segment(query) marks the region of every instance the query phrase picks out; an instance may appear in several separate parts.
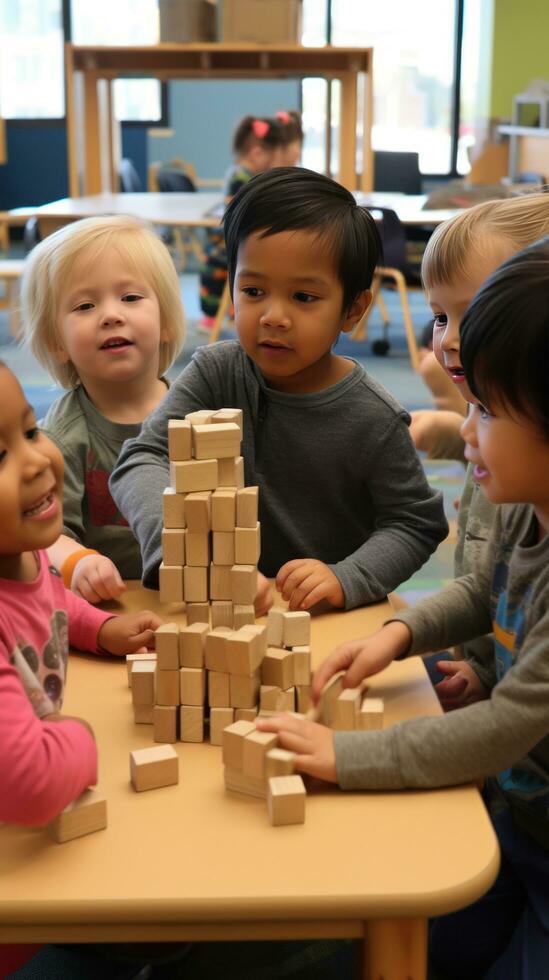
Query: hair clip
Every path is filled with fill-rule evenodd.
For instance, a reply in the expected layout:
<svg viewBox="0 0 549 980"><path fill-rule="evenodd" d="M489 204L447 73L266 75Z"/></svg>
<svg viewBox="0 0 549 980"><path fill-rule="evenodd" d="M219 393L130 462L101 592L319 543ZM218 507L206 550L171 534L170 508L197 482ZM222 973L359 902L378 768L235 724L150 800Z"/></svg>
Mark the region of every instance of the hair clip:
<svg viewBox="0 0 549 980"><path fill-rule="evenodd" d="M255 119L252 124L252 128L254 135L260 139L263 139L267 134L270 128L269 123L263 120L259 119Z"/></svg>
<svg viewBox="0 0 549 980"><path fill-rule="evenodd" d="M283 123L287 125L290 121L290 116L288 112L284 110L280 110L275 113L277 119Z"/></svg>

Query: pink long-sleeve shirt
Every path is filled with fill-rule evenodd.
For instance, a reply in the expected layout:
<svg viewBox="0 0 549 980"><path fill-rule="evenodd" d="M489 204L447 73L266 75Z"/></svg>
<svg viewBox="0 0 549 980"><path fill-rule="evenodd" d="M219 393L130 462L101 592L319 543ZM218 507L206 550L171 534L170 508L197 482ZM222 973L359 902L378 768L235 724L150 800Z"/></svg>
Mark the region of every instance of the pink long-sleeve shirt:
<svg viewBox="0 0 549 980"><path fill-rule="evenodd" d="M66 589L57 570L50 566L46 552L38 552L39 569L37 578L31 583L0 579L0 820L27 825L38 825L48 822L85 789L97 782L97 753L94 739L85 727L76 721L46 722L40 720L44 715L61 709L66 676L69 644L79 649L97 652L97 639L100 628L111 615L95 608Z"/></svg>

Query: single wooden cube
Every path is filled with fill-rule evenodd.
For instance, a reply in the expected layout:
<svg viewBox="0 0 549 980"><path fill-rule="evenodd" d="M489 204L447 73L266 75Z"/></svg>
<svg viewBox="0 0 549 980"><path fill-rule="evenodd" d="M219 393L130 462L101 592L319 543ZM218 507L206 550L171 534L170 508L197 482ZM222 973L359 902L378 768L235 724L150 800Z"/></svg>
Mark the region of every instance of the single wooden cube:
<svg viewBox="0 0 549 980"><path fill-rule="evenodd" d="M274 649L269 647L266 656L263 658L261 670L262 683L268 685L276 686L284 690L293 686L294 682L294 666L293 655L291 651Z"/></svg>
<svg viewBox="0 0 549 980"><path fill-rule="evenodd" d="M320 719L322 723L329 727L332 723L334 712L334 703L343 689L343 678L346 671L340 671L331 677L327 683L323 687L320 698Z"/></svg>
<svg viewBox="0 0 549 980"><path fill-rule="evenodd" d="M270 777L267 784L267 802L270 821L273 826L305 823L305 805L306 793L303 781L300 775L287 775Z"/></svg>
<svg viewBox="0 0 549 980"><path fill-rule="evenodd" d="M240 720L225 728L222 734L223 760L224 765L234 770L242 770L243 764L243 746L245 737L251 733L257 731L255 724L251 721Z"/></svg>
<svg viewBox="0 0 549 980"><path fill-rule="evenodd" d="M226 601L211 601L211 614L212 628L223 626L230 627L232 630L234 620L233 615L233 606L232 602Z"/></svg>
<svg viewBox="0 0 549 980"><path fill-rule="evenodd" d="M267 782L269 778L276 776L292 775L294 771L296 754L287 750L276 747L267 751L265 758L265 779Z"/></svg>
<svg viewBox="0 0 549 980"><path fill-rule="evenodd" d="M222 746L222 734L224 729L234 723L234 709L223 707L212 707L210 711L210 744Z"/></svg>
<svg viewBox="0 0 549 980"><path fill-rule="evenodd" d="M128 683L128 687L131 687L132 676L131 678L133 662L145 662L156 661L156 652L150 651L151 652L136 654L130 654L126 655L126 660Z"/></svg>
<svg viewBox="0 0 549 980"><path fill-rule="evenodd" d="M213 531L226 532L233 532L235 527L236 517L236 504L237 490L228 488L220 488L213 492L211 499L211 526Z"/></svg>
<svg viewBox="0 0 549 980"><path fill-rule="evenodd" d="M362 687L352 689L348 688L342 691L333 703L333 712L332 727L336 730L350 731L357 729L357 719L362 693Z"/></svg>
<svg viewBox="0 0 549 980"><path fill-rule="evenodd" d="M301 686L306 686L311 684L311 651L309 645L303 646L294 646L292 650L294 658L294 672L295 684Z"/></svg>
<svg viewBox="0 0 549 980"><path fill-rule="evenodd" d="M183 529L164 529L162 532L162 557L163 563L167 566L185 565L185 539L186 531Z"/></svg>
<svg viewBox="0 0 549 980"><path fill-rule="evenodd" d="M142 704L133 704L134 723L139 724L148 724L152 725L154 722L154 704L140 705Z"/></svg>
<svg viewBox="0 0 549 980"><path fill-rule="evenodd" d="M177 669L179 666L179 625L176 623L165 623L156 629L155 634L155 647L156 651L158 668L163 670L168 669Z"/></svg>
<svg viewBox="0 0 549 980"><path fill-rule="evenodd" d="M201 491L188 494L185 499L185 518L187 530L191 532L200 533L208 533L211 528L211 505L212 491Z"/></svg>
<svg viewBox="0 0 549 980"><path fill-rule="evenodd" d="M265 779L265 758L267 752L276 747L278 737L276 733L262 732L256 730L248 735L244 740L243 749L243 764L242 766L244 774L255 779Z"/></svg>
<svg viewBox="0 0 549 980"><path fill-rule="evenodd" d="M170 461L183 461L191 459L192 451L192 432L190 420L170 419L168 423L168 449Z"/></svg>
<svg viewBox="0 0 549 980"><path fill-rule="evenodd" d="M179 705L180 701L179 692L179 668L174 670L156 670L155 679L156 690L155 697L156 704L168 706Z"/></svg>
<svg viewBox="0 0 549 980"><path fill-rule="evenodd" d="M86 789L77 799L72 802L52 821L48 825L48 831L51 837L59 844L107 828L107 803L106 798L93 789Z"/></svg>
<svg viewBox="0 0 549 980"><path fill-rule="evenodd" d="M232 601L231 573L231 566L219 565L212 563L210 566L210 599L217 600Z"/></svg>
<svg viewBox="0 0 549 980"><path fill-rule="evenodd" d="M207 425L193 425L192 429L193 445L193 457L198 460L216 458L216 459L237 457L240 452L241 434L240 427L234 423L217 423L211 422Z"/></svg>
<svg viewBox="0 0 549 980"><path fill-rule="evenodd" d="M208 670L220 672L227 672L226 643L226 638L232 631L229 627L221 626L210 631L206 634L205 645L205 665Z"/></svg>
<svg viewBox="0 0 549 980"><path fill-rule="evenodd" d="M261 711L271 711L276 712L279 708L279 698L281 694L281 688L271 685L266 685L262 684L260 687L260 698L259 707Z"/></svg>
<svg viewBox="0 0 549 980"><path fill-rule="evenodd" d="M245 625L245 632L249 635L255 637L259 647L265 655L267 652L268 647L267 644L267 627L263 624L259 624L254 623Z"/></svg>
<svg viewBox="0 0 549 980"><path fill-rule="evenodd" d="M204 707L200 706L182 705L180 709L180 740L183 742L189 742L198 743L204 741Z"/></svg>
<svg viewBox="0 0 549 980"><path fill-rule="evenodd" d="M257 717L258 711L257 705L251 708L234 708L234 718L235 722L243 720L248 721L252 721Z"/></svg>
<svg viewBox="0 0 549 980"><path fill-rule="evenodd" d="M238 456L234 458L228 458L218 459L218 486L239 489L243 488L245 484L244 465L244 461L242 456Z"/></svg>
<svg viewBox="0 0 549 980"><path fill-rule="evenodd" d="M238 490L236 494L236 523L238 527L247 528L252 528L256 527L258 520L259 486L249 486Z"/></svg>
<svg viewBox="0 0 549 980"><path fill-rule="evenodd" d="M216 459L202 459L170 463L170 485L179 493L189 493L198 491L215 490L218 484L218 465Z"/></svg>
<svg viewBox="0 0 549 980"><path fill-rule="evenodd" d="M243 430L243 413L242 409L226 408L218 411L212 416L212 423L233 423L238 425L242 436Z"/></svg>
<svg viewBox="0 0 549 980"><path fill-rule="evenodd" d="M187 602L185 608L186 620L188 626L198 623L202 623L209 624L210 606L209 602L205 601L206 602Z"/></svg>
<svg viewBox="0 0 549 980"><path fill-rule="evenodd" d="M225 708L230 706L230 676L228 673L215 671L208 671L208 702L211 708Z"/></svg>
<svg viewBox="0 0 549 980"><path fill-rule="evenodd" d="M208 598L208 567L202 567L186 565L184 568L184 591L186 602L207 602Z"/></svg>
<svg viewBox="0 0 549 980"><path fill-rule="evenodd" d="M189 567L200 567L207 568L210 563L210 536L208 532L191 532L187 529L186 536L186 565Z"/></svg>
<svg viewBox="0 0 549 980"><path fill-rule="evenodd" d="M175 743L178 738L178 725L179 705L173 705L168 706L160 705L155 705L153 709L154 741L164 744L169 743Z"/></svg>
<svg viewBox="0 0 549 980"><path fill-rule="evenodd" d="M230 674L230 706L236 708L240 707L251 708L257 705L260 685L260 679L258 675L249 676Z"/></svg>
<svg viewBox="0 0 549 980"><path fill-rule="evenodd" d="M260 666L264 655L261 638L257 633L251 632L252 628L245 626L226 637L226 654L229 673L251 676L256 673Z"/></svg>
<svg viewBox="0 0 549 980"><path fill-rule="evenodd" d="M214 531L212 535L213 543L213 560L214 564L224 566L233 566L235 562L235 532L224 532Z"/></svg>
<svg viewBox="0 0 549 980"><path fill-rule="evenodd" d="M178 664L181 667L196 668L203 668L205 664L205 650L206 638L209 628L206 623L198 622L191 625L181 628L179 635Z"/></svg>
<svg viewBox="0 0 549 980"><path fill-rule="evenodd" d="M245 775L241 770L235 769L225 766L224 769L224 780L226 789L235 792L261 799L266 799L267 792L266 785L263 779L254 779Z"/></svg>
<svg viewBox="0 0 549 980"><path fill-rule="evenodd" d="M155 686L156 660L148 660L146 661L134 661L132 665L132 680L131 684L132 696L132 703L135 705L150 705L154 704L155 698Z"/></svg>
<svg viewBox="0 0 549 980"><path fill-rule="evenodd" d="M273 608L269 610L267 620L267 641L269 646L278 647L282 647L283 625L284 610L277 608Z"/></svg>
<svg viewBox="0 0 549 980"><path fill-rule="evenodd" d="M198 410L187 414L185 418L192 426L209 424L213 417L216 413L215 410L203 409L205 410Z"/></svg>
<svg viewBox="0 0 549 980"><path fill-rule="evenodd" d="M257 567L254 565L239 565L233 564L231 571L231 580L233 603L238 604L253 604L257 590Z"/></svg>
<svg viewBox="0 0 549 980"><path fill-rule="evenodd" d="M311 690L311 685L296 685L295 689L296 691L296 695L297 711L301 714L306 714L310 709L312 705Z"/></svg>
<svg viewBox="0 0 549 980"><path fill-rule="evenodd" d="M204 669L188 668L184 667L179 670L180 682L180 704L187 705L199 706L204 704L205 700L206 681L205 677L206 673Z"/></svg>
<svg viewBox="0 0 549 980"><path fill-rule="evenodd" d="M368 697L363 700L358 713L357 725L358 729L367 731L383 729L384 703L382 698Z"/></svg>
<svg viewBox="0 0 549 980"><path fill-rule="evenodd" d="M159 570L159 593L160 601L164 603L178 603L183 602L183 570L181 566L168 566L161 563Z"/></svg>
<svg viewBox="0 0 549 980"><path fill-rule="evenodd" d="M258 521L254 527L235 527L235 534L234 549L235 557L234 561L238 565L253 565L258 563L260 555L260 524Z"/></svg>
<svg viewBox="0 0 549 980"><path fill-rule="evenodd" d="M163 524L166 529L181 529L185 528L184 506L185 494L178 493L171 487L167 487L163 492Z"/></svg>
<svg viewBox="0 0 549 980"><path fill-rule="evenodd" d="M237 630L245 625L253 625L255 621L255 610L253 604L234 604L233 610L234 612L234 629ZM229 570L229 582L230 580L230 568Z"/></svg>
<svg viewBox="0 0 549 980"><path fill-rule="evenodd" d="M137 791L144 791L171 785L179 783L179 760L177 754L171 745L162 745L130 751L130 776L133 787Z"/></svg>
<svg viewBox="0 0 549 980"><path fill-rule="evenodd" d="M284 647L304 646L310 644L311 618L309 612L283 612L283 636L282 641Z"/></svg>

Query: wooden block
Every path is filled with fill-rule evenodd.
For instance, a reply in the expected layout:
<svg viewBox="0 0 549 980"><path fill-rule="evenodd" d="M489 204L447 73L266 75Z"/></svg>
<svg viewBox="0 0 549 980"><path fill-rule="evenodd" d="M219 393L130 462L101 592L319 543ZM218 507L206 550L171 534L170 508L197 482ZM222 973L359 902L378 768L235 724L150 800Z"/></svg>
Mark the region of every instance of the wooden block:
<svg viewBox="0 0 549 980"><path fill-rule="evenodd" d="M182 705L180 709L180 740L183 742L189 742L198 743L204 741L204 706Z"/></svg>
<svg viewBox="0 0 549 980"><path fill-rule="evenodd" d="M200 460L190 460L182 462L170 462L170 485L179 493L186 493L216 489L218 484L218 465L216 459L204 459Z"/></svg>
<svg viewBox="0 0 549 980"><path fill-rule="evenodd" d="M343 683L344 671L340 671L331 677L322 690L320 698L319 717L323 724L330 726L332 722L334 710L333 705L336 700L343 689Z"/></svg>
<svg viewBox="0 0 549 980"><path fill-rule="evenodd" d="M190 420L170 419L168 423L168 449L170 461L183 461L191 459L192 453L192 431Z"/></svg>
<svg viewBox="0 0 549 980"><path fill-rule="evenodd" d="M357 729L357 717L362 696L362 687L353 689L347 688L340 693L333 703L333 710L332 727L336 730L344 730L348 731Z"/></svg>
<svg viewBox="0 0 549 980"><path fill-rule="evenodd" d="M258 514L259 490L258 486L249 486L238 490L236 494L236 523L238 527L247 528L254 528L258 522Z"/></svg>
<svg viewBox="0 0 549 980"><path fill-rule="evenodd" d="M249 721L253 721L257 716L258 712L257 705L252 708L234 708L234 718L235 722L242 720Z"/></svg>
<svg viewBox="0 0 549 980"><path fill-rule="evenodd" d="M166 529L180 529L185 528L184 506L185 494L178 493L171 487L167 487L163 492L163 524Z"/></svg>
<svg viewBox="0 0 549 980"><path fill-rule="evenodd" d="M252 627L245 626L226 637L226 652L227 664L229 673L251 676L257 672L260 667L264 656L264 652L261 634L255 632Z"/></svg>
<svg viewBox="0 0 549 980"><path fill-rule="evenodd" d="M202 623L209 624L210 608L209 602L191 603L187 602L185 609L187 625L192 625L196 623Z"/></svg>
<svg viewBox="0 0 549 980"><path fill-rule="evenodd" d="M231 573L231 565L221 565L212 563L210 566L210 598L214 600L219 600L232 601Z"/></svg>
<svg viewBox="0 0 549 980"><path fill-rule="evenodd" d="M253 625L255 621L255 610L253 604L234 604L233 610L234 614L234 629L236 630L240 628L244 625Z"/></svg>
<svg viewBox="0 0 549 980"><path fill-rule="evenodd" d="M235 527L235 533L234 548L235 558L234 560L237 565L253 565L258 563L260 555L260 524L258 521L253 528L245 527Z"/></svg>
<svg viewBox="0 0 549 980"><path fill-rule="evenodd" d="M310 710L312 702L311 697L311 685L306 685L304 686L296 684L295 691L296 689L296 701L297 711L301 714L305 714Z"/></svg>
<svg viewBox="0 0 549 980"><path fill-rule="evenodd" d="M243 746L245 737L257 730L255 724L251 721L240 720L225 728L222 735L223 759L223 764L233 770L242 770L243 762Z"/></svg>
<svg viewBox="0 0 549 980"><path fill-rule="evenodd" d="M236 506L237 490L229 488L220 488L212 493L211 500L211 526L213 531L226 532L233 532L235 527L236 519Z"/></svg>
<svg viewBox="0 0 549 980"><path fill-rule="evenodd" d="M238 604L253 604L257 590L257 569L255 565L233 565L231 569L231 580L233 603Z"/></svg>
<svg viewBox="0 0 549 980"><path fill-rule="evenodd" d="M207 671L208 683L208 702L211 708L225 708L230 706L230 676L228 673L215 671Z"/></svg>
<svg viewBox="0 0 549 980"><path fill-rule="evenodd" d="M238 708L238 707L251 708L257 704L258 700L260 684L260 678L256 675L249 677L244 675L230 674L230 703L231 707Z"/></svg>
<svg viewBox="0 0 549 980"><path fill-rule="evenodd" d="M197 425L203 425L208 424L216 413L215 410L198 410L194 412L188 413L185 417L185 419L190 422L192 426Z"/></svg>
<svg viewBox="0 0 549 980"><path fill-rule="evenodd" d="M130 751L130 776L133 787L137 791L143 791L162 787L177 784L179 779L179 762L177 754L171 745L162 745Z"/></svg>
<svg viewBox="0 0 549 980"><path fill-rule="evenodd" d="M246 633L257 638L257 642L260 649L261 649L265 655L267 651L267 627L263 624L246 624Z"/></svg>
<svg viewBox="0 0 549 980"><path fill-rule="evenodd" d="M165 566L176 566L185 564L185 537L186 531L183 529L164 529L162 532L162 559Z"/></svg>
<svg viewBox="0 0 549 980"><path fill-rule="evenodd" d="M155 742L166 743L175 743L178 738L178 723L179 707L175 705L171 706L155 705L153 709L153 720L154 730L153 737Z"/></svg>
<svg viewBox="0 0 549 980"><path fill-rule="evenodd" d="M273 776L267 782L267 802L270 821L273 826L305 823L305 808L306 792L302 778L298 775Z"/></svg>
<svg viewBox="0 0 549 980"><path fill-rule="evenodd" d="M271 749L266 753L265 760L265 780L267 781L272 777L277 776L292 775L294 772L296 754L281 748L276 747Z"/></svg>
<svg viewBox="0 0 549 980"><path fill-rule="evenodd" d="M311 653L309 645L305 646L294 646L292 650L294 658L294 674L295 684L301 686L308 686L311 682Z"/></svg>
<svg viewBox="0 0 549 980"><path fill-rule="evenodd" d="M183 602L183 571L181 566L168 566L161 563L159 570L159 597L161 602L166 603Z"/></svg>
<svg viewBox="0 0 549 980"><path fill-rule="evenodd" d="M243 432L243 413L242 409L226 408L218 411L212 416L212 423L233 423L238 425L242 436Z"/></svg>
<svg viewBox="0 0 549 980"><path fill-rule="evenodd" d="M284 690L293 686L294 682L294 668L293 655L291 651L274 649L269 647L266 656L263 658L261 672L262 683L268 685L276 686Z"/></svg>
<svg viewBox="0 0 549 980"><path fill-rule="evenodd" d="M154 721L154 704L140 705L142 704L133 704L134 723L139 724L148 724L152 725Z"/></svg>
<svg viewBox="0 0 549 980"><path fill-rule="evenodd" d="M226 643L226 638L232 631L229 627L221 626L210 631L206 634L205 645L205 665L208 670L223 672L227 672Z"/></svg>
<svg viewBox="0 0 549 980"><path fill-rule="evenodd" d="M200 706L204 704L205 700L206 686L206 673L205 669L188 668L184 667L179 670L180 682L180 704L185 705Z"/></svg>
<svg viewBox="0 0 549 980"><path fill-rule="evenodd" d="M243 755L242 768L245 775L251 778L260 780L265 778L265 758L267 752L276 747L278 737L276 733L262 732L256 730L245 737L243 745Z"/></svg>
<svg viewBox="0 0 549 980"><path fill-rule="evenodd" d="M222 532L216 531L212 533L213 545L212 551L214 564L224 566L233 566L235 563L235 532Z"/></svg>
<svg viewBox="0 0 549 980"><path fill-rule="evenodd" d="M224 780L226 789L261 799L266 799L267 792L264 780L256 780L246 776L241 770L233 769L226 766L224 770Z"/></svg>
<svg viewBox="0 0 549 980"><path fill-rule="evenodd" d="M128 683L128 687L131 687L131 675L133 663L136 662L156 661L156 653L152 651L145 653L133 654L129 654L126 656L126 660Z"/></svg>
<svg viewBox="0 0 549 980"><path fill-rule="evenodd" d="M210 553L210 536L208 532L191 532L187 530L186 535L186 563L187 567L201 567L206 568L209 566L211 558Z"/></svg>
<svg viewBox="0 0 549 980"><path fill-rule="evenodd" d="M222 734L224 729L234 723L234 709L223 707L213 707L210 711L210 744L222 746Z"/></svg>
<svg viewBox="0 0 549 980"><path fill-rule="evenodd" d="M208 598L208 568L186 565L183 570L184 586L184 594L187 602L207 602Z"/></svg>
<svg viewBox="0 0 549 980"><path fill-rule="evenodd" d="M267 620L267 641L269 646L278 647L282 647L283 625L284 610L277 608L269 609Z"/></svg>
<svg viewBox="0 0 549 980"><path fill-rule="evenodd" d="M150 660L148 661L134 661L132 665L132 680L131 684L132 694L132 703L135 705L150 705L154 704L155 698L155 684L156 660Z"/></svg>
<svg viewBox="0 0 549 980"><path fill-rule="evenodd" d="M75 800L68 805L54 820L49 823L47 828L50 835L57 843L64 843L68 841L107 828L107 802L105 797L93 789L87 789Z"/></svg>
<svg viewBox="0 0 549 980"><path fill-rule="evenodd" d="M233 625L233 606L231 602L227 601L211 601L211 615L212 629L221 626L225 626L232 629Z"/></svg>
<svg viewBox="0 0 549 980"><path fill-rule="evenodd" d="M245 485L244 462L242 455L235 458L226 458L218 460L218 486L238 489L242 489Z"/></svg>
<svg viewBox="0 0 549 980"><path fill-rule="evenodd" d="M179 668L179 625L176 623L163 623L155 632L155 646L157 658L157 667L162 670L169 669L173 670Z"/></svg>
<svg viewBox="0 0 549 980"><path fill-rule="evenodd" d="M259 705L260 711L270 711L277 712L278 708L279 698L281 694L281 688L271 685L262 685L260 687L260 698Z"/></svg>
<svg viewBox="0 0 549 980"><path fill-rule="evenodd" d="M180 628L179 639L179 646L178 653L179 657L178 664L181 667L196 668L203 668L205 664L205 652L206 636L209 630L208 624L200 622Z"/></svg>
<svg viewBox="0 0 549 980"><path fill-rule="evenodd" d="M211 505L212 491L201 491L187 494L185 501L185 520L188 531L193 532L197 532L208 533L211 528Z"/></svg>
<svg viewBox="0 0 549 980"><path fill-rule="evenodd" d="M155 679L155 703L160 705L171 706L180 704L179 689L179 668L174 670L156 670Z"/></svg>
<svg viewBox="0 0 549 980"><path fill-rule="evenodd" d="M237 457L240 453L241 434L240 427L234 423L210 423L206 425L192 425L193 455L196 460L211 459L232 458Z"/></svg>
<svg viewBox="0 0 549 980"><path fill-rule="evenodd" d="M358 713L357 728L360 730L377 730L383 728L384 706L383 698L368 697L363 700Z"/></svg>
<svg viewBox="0 0 549 980"><path fill-rule="evenodd" d="M307 612L283 612L283 646L288 647L310 645L310 614Z"/></svg>

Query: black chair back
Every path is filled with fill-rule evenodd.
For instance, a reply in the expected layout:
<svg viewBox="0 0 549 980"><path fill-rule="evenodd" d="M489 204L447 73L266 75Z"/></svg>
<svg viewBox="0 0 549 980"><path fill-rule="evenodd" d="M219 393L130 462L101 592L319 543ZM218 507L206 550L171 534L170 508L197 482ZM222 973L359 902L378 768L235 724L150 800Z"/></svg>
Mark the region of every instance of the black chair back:
<svg viewBox="0 0 549 980"><path fill-rule="evenodd" d="M420 194L422 190L422 177L419 167L419 154L416 152L374 151L374 190L385 192L401 192L409 194Z"/></svg>
<svg viewBox="0 0 549 980"><path fill-rule="evenodd" d="M196 192L197 188L189 176L182 171L174 168L164 167L160 167L156 175L158 185L160 192Z"/></svg>

